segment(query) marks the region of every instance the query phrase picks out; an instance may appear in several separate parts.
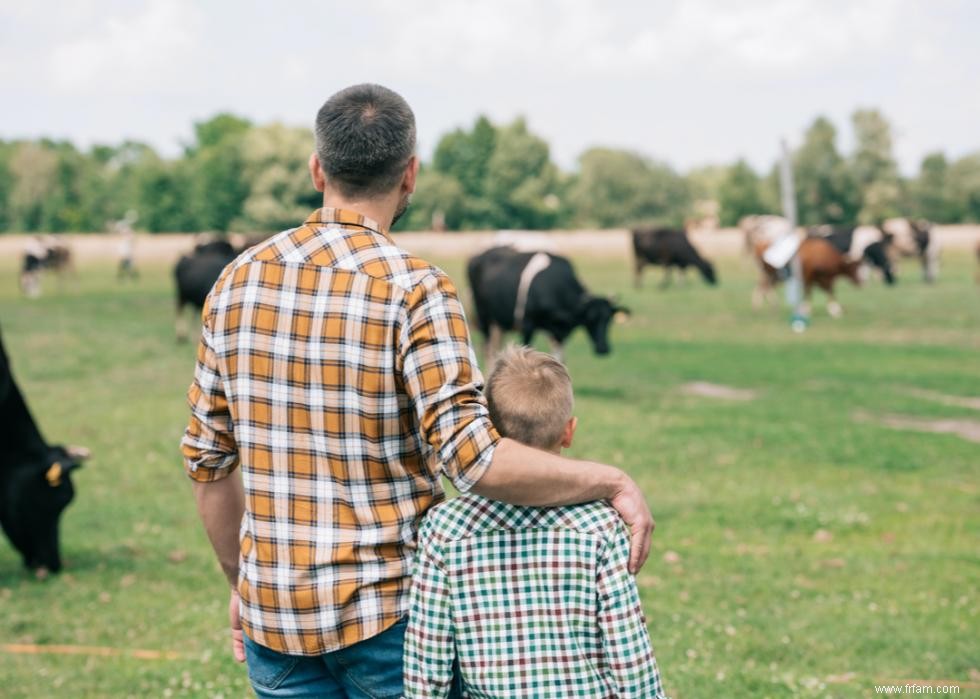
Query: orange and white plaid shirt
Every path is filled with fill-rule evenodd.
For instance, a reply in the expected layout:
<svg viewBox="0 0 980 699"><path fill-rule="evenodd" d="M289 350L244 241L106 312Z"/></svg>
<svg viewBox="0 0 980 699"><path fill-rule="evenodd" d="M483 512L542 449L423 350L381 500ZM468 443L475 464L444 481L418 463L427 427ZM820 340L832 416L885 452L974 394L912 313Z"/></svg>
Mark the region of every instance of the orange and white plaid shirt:
<svg viewBox="0 0 980 699"><path fill-rule="evenodd" d="M444 272L398 248L381 226L353 212L326 208L314 212L301 227L283 232L246 252L225 269L206 301L194 382L187 393L192 415L181 445L187 472L193 480L210 481L226 477L240 464L247 498L242 524L239 584L242 626L251 638L262 646L293 655L314 655L336 650L382 632L407 613L418 523L428 508L444 498L440 477L444 472L459 490L468 491L488 469L499 436L490 423L465 317L454 286Z"/></svg>

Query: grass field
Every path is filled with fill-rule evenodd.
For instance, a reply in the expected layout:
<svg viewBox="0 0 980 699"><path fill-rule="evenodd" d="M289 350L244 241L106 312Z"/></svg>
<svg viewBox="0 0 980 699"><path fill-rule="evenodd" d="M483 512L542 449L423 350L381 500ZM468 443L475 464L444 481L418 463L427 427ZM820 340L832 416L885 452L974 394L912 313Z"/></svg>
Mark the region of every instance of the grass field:
<svg viewBox="0 0 980 699"><path fill-rule="evenodd" d="M980 694L980 496L980 445L955 435L896 430L879 423L885 415L978 422L980 411L943 402L942 396L980 397L980 296L967 255L948 255L940 284L926 288L908 265L897 288L840 289L846 317L831 322L818 300L813 327L801 337L789 332L782 310L752 311L748 302L754 274L745 259L720 260L721 287L712 290L693 279L668 291L631 289L626 262L577 260L581 275L594 291L618 292L634 312L630 323L613 328L613 356L594 358L582 333L570 343L567 360L576 385L580 428L573 454L622 466L642 484L658 522L652 556L638 578L651 634L667 688L674 699L875 696L874 685L918 680L961 685L960 697ZM16 375L47 438L87 445L95 456L74 478L78 494L62 523L64 574L40 583L25 573L8 542L0 544L0 643L61 644L177 652L178 659L20 654L0 650L0 694L6 697L169 696L247 696L245 669L231 662L226 641L226 589L196 515L176 448L187 416L183 397L193 369L193 346L174 344L169 268L145 266L138 285L118 285L109 266L83 266L77 284L61 292L48 280L44 298L25 302L16 289L15 259L0 260L0 323ZM754 398L738 401L690 394L683 387L697 380L754 391ZM443 260L446 271L461 281L462 260Z"/></svg>

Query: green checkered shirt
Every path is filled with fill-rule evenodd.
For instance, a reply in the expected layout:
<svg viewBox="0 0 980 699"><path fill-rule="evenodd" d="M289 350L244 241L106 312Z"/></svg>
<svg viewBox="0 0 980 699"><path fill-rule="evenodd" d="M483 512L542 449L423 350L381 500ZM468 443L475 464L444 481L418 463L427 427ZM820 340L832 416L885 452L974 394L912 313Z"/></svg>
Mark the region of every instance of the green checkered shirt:
<svg viewBox="0 0 980 699"><path fill-rule="evenodd" d="M449 696L454 660L458 657L467 696L489 698L660 698L664 696L634 580L628 571L629 536L617 512L603 502L556 508L515 507L468 493L431 509L421 526L410 604L410 616L405 645L405 698L430 699Z"/></svg>

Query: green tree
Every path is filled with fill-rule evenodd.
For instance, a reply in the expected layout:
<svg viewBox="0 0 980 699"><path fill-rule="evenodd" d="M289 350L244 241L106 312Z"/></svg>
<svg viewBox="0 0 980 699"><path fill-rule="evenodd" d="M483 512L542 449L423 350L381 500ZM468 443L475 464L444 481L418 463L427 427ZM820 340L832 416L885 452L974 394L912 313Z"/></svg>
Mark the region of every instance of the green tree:
<svg viewBox="0 0 980 699"><path fill-rule="evenodd" d="M498 130L493 153L487 165L485 190L494 210L493 224L499 228L523 228L536 229L552 227L559 216L561 203L558 195L559 185L559 171L551 161L547 142L530 132L523 118L519 118L510 124Z"/></svg>
<svg viewBox="0 0 980 699"><path fill-rule="evenodd" d="M577 223L586 226L611 227L650 224L681 225L689 208L690 194L685 181L666 165L651 161L633 152L606 148L592 148L583 153L579 160L579 172L570 193Z"/></svg>
<svg viewBox="0 0 980 699"><path fill-rule="evenodd" d="M308 158L313 149L312 136L308 129L287 127L277 123L249 129L242 143L242 153L245 179L249 184L249 192L243 203L241 216L232 223L234 227L252 231L274 232L300 224L312 210L321 204L322 196L313 188L307 168Z"/></svg>
<svg viewBox="0 0 980 699"><path fill-rule="evenodd" d="M941 151L927 155L922 161L918 176L912 185L914 211L913 215L942 223L956 221L960 214L955 209L948 190L948 182L949 166L945 156Z"/></svg>
<svg viewBox="0 0 980 699"><path fill-rule="evenodd" d="M144 163L139 172L140 193L138 210L140 214L139 225L152 232L180 232L197 230L196 221L193 219L189 205L191 184L186 160L168 162L159 160Z"/></svg>
<svg viewBox="0 0 980 699"><path fill-rule="evenodd" d="M490 160L495 150L497 138L497 130L487 118L481 115L476 121L471 131L458 129L443 136L437 145L433 158L432 166L437 172L454 177L461 185L465 194L470 197L483 197Z"/></svg>
<svg viewBox="0 0 980 699"><path fill-rule="evenodd" d="M249 190L249 182L245 180L244 141L251 127L250 121L230 114L224 113L195 124L196 143L188 151L188 158L192 174L191 197L190 203L197 229L227 231L232 221L241 215Z"/></svg>
<svg viewBox="0 0 980 699"><path fill-rule="evenodd" d="M741 159L731 166L718 189L717 199L720 206L720 223L724 226L734 226L743 216L765 213L767 209L763 202L760 178L745 160Z"/></svg>
<svg viewBox="0 0 980 699"><path fill-rule="evenodd" d="M10 196L15 184L15 180L10 168L10 161L16 145L0 140L0 231L11 230L13 215L10 202Z"/></svg>
<svg viewBox="0 0 980 699"><path fill-rule="evenodd" d="M814 225L826 223L849 223L854 221L860 203L855 184L846 163L836 149L836 130L831 122L823 117L818 117L806 132L803 143L794 156L794 174L799 222L804 225Z"/></svg>
<svg viewBox="0 0 980 699"><path fill-rule="evenodd" d="M19 142L13 148L8 165L13 182L9 197L10 216L12 229L20 231L41 231L45 223L45 201L55 189L58 176L58 156L54 151L41 143L29 142Z"/></svg>
<svg viewBox="0 0 980 699"><path fill-rule="evenodd" d="M897 166L892 153L893 142L890 124L880 111L873 109L857 110L852 116L856 147L851 162L853 176L861 195L861 206L857 216L860 222L873 224L898 214L901 194L901 185Z"/></svg>
<svg viewBox="0 0 980 699"><path fill-rule="evenodd" d="M950 166L948 178L950 197L956 212L962 221L980 222L980 151L959 159Z"/></svg>
<svg viewBox="0 0 980 699"><path fill-rule="evenodd" d="M428 230L432 228L434 217L438 212L442 216L447 230L459 230L463 226L466 213L466 196L460 183L455 177L438 171L431 167L423 167L419 174L411 205L405 217L399 222L398 227L404 230Z"/></svg>

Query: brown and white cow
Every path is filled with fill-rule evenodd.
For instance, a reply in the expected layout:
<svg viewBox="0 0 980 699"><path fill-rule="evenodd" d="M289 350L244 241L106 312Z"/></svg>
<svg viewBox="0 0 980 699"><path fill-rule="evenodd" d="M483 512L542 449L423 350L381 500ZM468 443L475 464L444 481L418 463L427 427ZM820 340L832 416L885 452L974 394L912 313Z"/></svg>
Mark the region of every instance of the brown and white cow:
<svg viewBox="0 0 980 699"><path fill-rule="evenodd" d="M828 295L827 310L829 315L836 318L842 316L843 310L833 293L835 279L841 275L849 279L858 287L861 283L859 273L861 260L851 260L825 239L818 237L808 237L801 241L796 253L799 258L802 275L806 308L805 313L809 315L810 299L814 285L820 288ZM764 241L755 242L754 253L760 272L759 283L753 295L753 304L757 307L771 296L774 287L786 278L785 271L777 269L766 262L763 256L769 245Z"/></svg>

